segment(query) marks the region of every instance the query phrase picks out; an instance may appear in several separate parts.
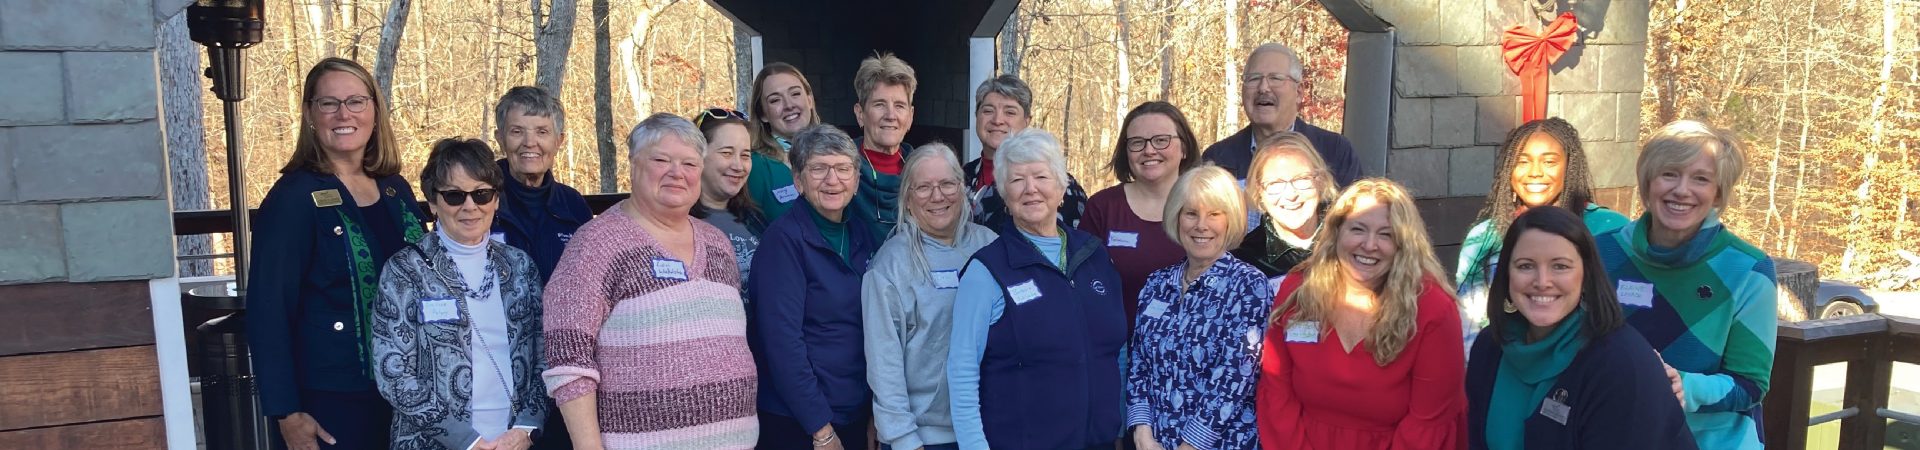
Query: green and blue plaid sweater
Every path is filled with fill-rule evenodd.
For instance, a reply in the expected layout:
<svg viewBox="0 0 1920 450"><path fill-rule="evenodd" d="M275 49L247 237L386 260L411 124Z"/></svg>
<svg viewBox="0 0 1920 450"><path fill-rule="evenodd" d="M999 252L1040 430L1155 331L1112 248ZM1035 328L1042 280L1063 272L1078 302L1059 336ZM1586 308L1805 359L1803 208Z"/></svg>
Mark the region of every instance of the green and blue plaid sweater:
<svg viewBox="0 0 1920 450"><path fill-rule="evenodd" d="M1647 236L1651 219L1645 215L1626 227L1597 236L1599 252L1629 321L1682 377L1686 418L1701 449L1760 449L1761 399L1767 390L1774 357L1776 332L1776 285L1774 264L1766 254L1722 227L1717 213L1708 217L1698 233L1686 244L1672 249L1650 246Z"/></svg>

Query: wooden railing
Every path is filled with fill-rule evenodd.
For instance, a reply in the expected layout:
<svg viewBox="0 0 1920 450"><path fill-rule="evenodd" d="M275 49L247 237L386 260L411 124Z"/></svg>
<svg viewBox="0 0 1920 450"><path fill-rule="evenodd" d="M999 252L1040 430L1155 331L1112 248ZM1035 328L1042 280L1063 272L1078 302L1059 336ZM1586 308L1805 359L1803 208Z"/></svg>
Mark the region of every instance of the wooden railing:
<svg viewBox="0 0 1920 450"><path fill-rule="evenodd" d="M1882 449L1886 442L1888 419L1920 426L1920 412L1889 410L1888 405L1892 387L1892 370L1895 363L1920 364L1920 319L1866 314L1811 321L1780 323L1769 393L1763 403L1763 428L1769 448L1801 449L1807 446L1809 427L1836 420L1840 422L1839 450ZM1815 367L1832 363L1846 363L1846 377L1842 403L1838 411L1810 418Z"/></svg>

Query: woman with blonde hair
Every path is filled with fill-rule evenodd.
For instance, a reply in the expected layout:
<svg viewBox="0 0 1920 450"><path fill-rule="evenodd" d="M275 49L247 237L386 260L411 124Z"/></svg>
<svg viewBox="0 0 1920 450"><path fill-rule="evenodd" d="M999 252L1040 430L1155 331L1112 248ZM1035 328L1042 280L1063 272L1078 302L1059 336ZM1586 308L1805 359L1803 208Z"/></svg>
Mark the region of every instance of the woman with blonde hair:
<svg viewBox="0 0 1920 450"><path fill-rule="evenodd" d="M1313 254L1289 275L1279 289L1265 342L1256 397L1260 437L1266 449L1460 449L1466 445L1465 357L1455 298L1434 255L1424 224L1405 188L1385 179L1364 179L1349 187L1333 204L1322 227L1332 234L1316 241Z"/></svg>
<svg viewBox="0 0 1920 450"><path fill-rule="evenodd" d="M811 84L796 66L782 62L773 62L764 67L753 80L748 111L753 152L750 172L743 193L749 195L753 204L757 206L766 222L751 224L753 233L763 233L766 226L783 215L801 196L795 183L793 168L788 165L788 155L794 138L802 129L822 123L815 106Z"/></svg>
<svg viewBox="0 0 1920 450"><path fill-rule="evenodd" d="M1263 218L1233 252L1235 256L1259 269L1276 289L1287 273L1309 256L1326 208L1338 194L1336 182L1324 161L1309 139L1298 133L1286 132L1275 136L1255 154L1248 170L1246 197L1250 204L1256 206Z"/></svg>

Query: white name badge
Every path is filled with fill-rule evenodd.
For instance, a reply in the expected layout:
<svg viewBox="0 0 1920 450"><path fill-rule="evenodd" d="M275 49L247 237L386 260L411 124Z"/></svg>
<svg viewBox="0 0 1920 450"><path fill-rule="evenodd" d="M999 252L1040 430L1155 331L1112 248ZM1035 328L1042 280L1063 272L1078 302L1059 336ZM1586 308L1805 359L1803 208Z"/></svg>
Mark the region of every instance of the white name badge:
<svg viewBox="0 0 1920 450"><path fill-rule="evenodd" d="M1291 343L1318 343L1320 334L1320 327L1318 321L1301 321L1292 323L1287 327L1285 341Z"/></svg>
<svg viewBox="0 0 1920 450"><path fill-rule="evenodd" d="M773 192L777 201L781 203L788 203L799 197L797 190L793 185L790 185L773 190Z"/></svg>
<svg viewBox="0 0 1920 450"><path fill-rule="evenodd" d="M677 260L662 258L653 258L652 263L653 273L656 278L672 280L687 280L687 276L685 266L683 262Z"/></svg>
<svg viewBox="0 0 1920 450"><path fill-rule="evenodd" d="M493 241L503 244L507 244L504 232L492 232L494 233L489 233L488 238Z"/></svg>
<svg viewBox="0 0 1920 450"><path fill-rule="evenodd" d="M937 270L930 273L932 282L935 288L940 289L956 289L959 285L959 277L958 270Z"/></svg>
<svg viewBox="0 0 1920 450"><path fill-rule="evenodd" d="M1137 248L1138 242L1138 232L1111 231L1109 237L1109 247Z"/></svg>
<svg viewBox="0 0 1920 450"><path fill-rule="evenodd" d="M423 322L428 323L452 322L460 319L460 314L456 300L452 298L425 298L420 300Z"/></svg>
<svg viewBox="0 0 1920 450"><path fill-rule="evenodd" d="M1544 416L1562 425L1566 425L1567 423L1571 407L1565 404L1552 398L1544 398L1539 413Z"/></svg>
<svg viewBox="0 0 1920 450"><path fill-rule="evenodd" d="M1014 304L1018 305L1026 303L1041 297L1041 293L1038 289L1033 280L1030 280L1014 285L1008 288L1008 293Z"/></svg>
<svg viewBox="0 0 1920 450"><path fill-rule="evenodd" d="M1642 308L1653 308L1654 288L1653 284L1626 280L1621 280L1617 287L1617 296L1623 306L1634 306Z"/></svg>

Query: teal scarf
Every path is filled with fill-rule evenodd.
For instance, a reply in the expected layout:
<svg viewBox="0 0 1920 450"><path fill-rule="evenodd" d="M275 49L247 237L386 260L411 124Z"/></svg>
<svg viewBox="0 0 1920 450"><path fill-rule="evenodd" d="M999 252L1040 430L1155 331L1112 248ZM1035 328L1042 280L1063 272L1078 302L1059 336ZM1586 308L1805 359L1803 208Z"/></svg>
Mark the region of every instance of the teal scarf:
<svg viewBox="0 0 1920 450"><path fill-rule="evenodd" d="M1524 343L1528 325L1523 318L1510 323L1503 334L1509 339L1501 343L1503 354L1500 359L1490 399L1486 422L1486 441L1490 450L1518 450L1524 448L1525 421L1540 409L1540 404L1559 377L1587 342L1580 331L1584 328L1584 308L1577 308L1564 318L1553 332L1537 342Z"/></svg>

